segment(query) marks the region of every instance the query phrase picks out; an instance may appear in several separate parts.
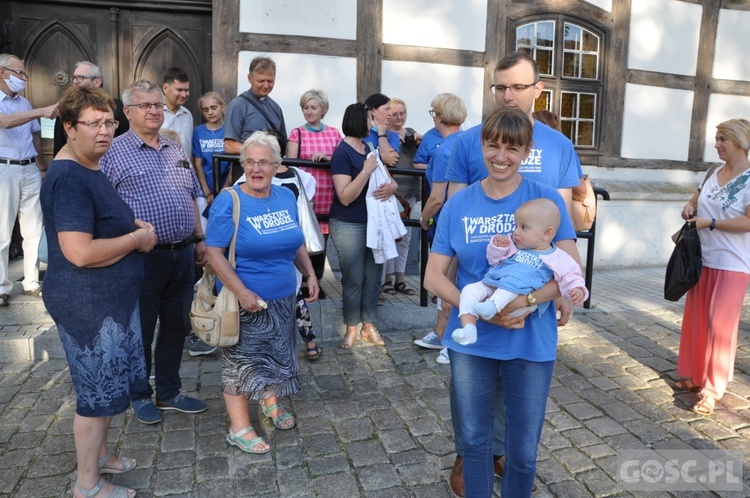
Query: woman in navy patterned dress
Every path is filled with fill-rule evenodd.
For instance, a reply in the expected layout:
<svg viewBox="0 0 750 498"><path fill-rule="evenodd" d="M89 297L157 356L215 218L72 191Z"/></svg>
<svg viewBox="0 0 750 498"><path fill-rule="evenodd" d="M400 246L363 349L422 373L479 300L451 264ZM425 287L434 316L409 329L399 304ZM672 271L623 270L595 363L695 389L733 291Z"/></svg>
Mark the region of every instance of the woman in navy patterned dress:
<svg viewBox="0 0 750 498"><path fill-rule="evenodd" d="M107 435L112 417L125 411L130 403L130 387L135 381L145 382L145 364L140 325L138 298L143 277L143 259L140 253L150 251L157 240L151 225L135 219L132 211L119 197L106 177L98 168L98 160L109 150L118 122L113 118L114 101L102 90L72 86L63 96L58 106L68 141L52 162L41 190L41 201L48 243L49 261L44 286L43 300L57 326L67 358L78 404L73 426L78 470L73 496L80 497L103 495L119 498L132 498L136 491L104 481L101 473L121 474L135 467L135 460L108 454Z"/></svg>

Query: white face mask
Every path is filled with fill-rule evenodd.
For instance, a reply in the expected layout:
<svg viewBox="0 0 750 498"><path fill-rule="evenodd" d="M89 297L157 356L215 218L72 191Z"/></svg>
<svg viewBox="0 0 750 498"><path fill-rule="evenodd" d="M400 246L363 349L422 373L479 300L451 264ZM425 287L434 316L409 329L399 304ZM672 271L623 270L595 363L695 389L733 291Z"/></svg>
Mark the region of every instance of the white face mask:
<svg viewBox="0 0 750 498"><path fill-rule="evenodd" d="M15 76L9 74L9 79L4 80L11 92L16 93L20 92L24 90L26 86L26 82Z"/></svg>

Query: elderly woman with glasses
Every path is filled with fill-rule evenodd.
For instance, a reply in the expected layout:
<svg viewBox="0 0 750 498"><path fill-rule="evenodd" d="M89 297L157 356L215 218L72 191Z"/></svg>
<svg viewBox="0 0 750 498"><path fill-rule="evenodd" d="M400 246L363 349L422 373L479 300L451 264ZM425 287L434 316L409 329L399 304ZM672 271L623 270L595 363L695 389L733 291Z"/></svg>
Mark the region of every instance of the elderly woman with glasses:
<svg viewBox="0 0 750 498"><path fill-rule="evenodd" d="M276 428L287 431L295 426L294 416L279 405L279 398L296 393L299 389L296 348L295 301L297 281L295 267L308 278L311 302L317 298L319 286L304 244L304 236L299 226L295 196L289 189L271 184L281 160L279 143L275 137L265 132L254 132L244 143L240 151L240 157L247 180L233 187L240 199L240 221L236 244L236 268L232 268L225 255L234 232L232 195L227 192L221 193L213 203L206 236L209 259L221 284L226 285L235 293L240 305L240 335L237 345L222 349L222 388L230 422L227 442L245 452L259 454L268 452L271 446L257 434L250 421L248 400L258 400L265 416L271 418Z"/></svg>

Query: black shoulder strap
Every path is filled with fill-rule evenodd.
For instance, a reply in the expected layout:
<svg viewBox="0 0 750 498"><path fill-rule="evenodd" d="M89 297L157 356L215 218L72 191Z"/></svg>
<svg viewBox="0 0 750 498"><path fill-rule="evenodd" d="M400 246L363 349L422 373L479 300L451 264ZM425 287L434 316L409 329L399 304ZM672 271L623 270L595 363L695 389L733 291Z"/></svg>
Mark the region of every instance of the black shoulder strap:
<svg viewBox="0 0 750 498"><path fill-rule="evenodd" d="M250 103L262 115L269 125L273 130L279 132L277 128L260 105L243 93L240 96Z"/></svg>

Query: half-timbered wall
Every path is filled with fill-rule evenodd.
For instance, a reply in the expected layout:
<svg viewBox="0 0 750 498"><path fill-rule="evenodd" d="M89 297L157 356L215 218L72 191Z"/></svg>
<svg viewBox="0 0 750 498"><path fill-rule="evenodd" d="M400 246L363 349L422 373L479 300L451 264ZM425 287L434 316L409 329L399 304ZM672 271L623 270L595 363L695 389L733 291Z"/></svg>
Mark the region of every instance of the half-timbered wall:
<svg viewBox="0 0 750 498"><path fill-rule="evenodd" d="M679 224L678 207L699 181L708 164L718 159L712 147L716 124L731 117L750 117L750 29L750 0L408 0L284 0L168 0L160 2L97 0L11 0L0 5L0 45L26 58L33 79L26 94L37 107L54 101L73 62L85 58L95 59L104 69L107 87L116 93L136 77L157 77L164 68L178 64L199 75L192 86L191 106L197 118L194 98L211 88L229 99L248 88L246 67L254 55L269 54L279 64L274 98L283 106L289 128L303 123L297 99L307 88L321 88L329 94L332 106L325 122L339 126L345 106L378 91L405 99L409 107L408 125L425 132L432 124L427 112L431 99L439 92L453 92L465 99L469 112L466 127L477 123L496 107L489 89L494 65L501 56L515 49L517 29L532 22L553 18L559 27L570 21L597 35L601 43L596 104L594 145L577 148L587 174L611 191L614 200L600 208L600 234L597 252L597 267L663 264L672 247L663 235ZM561 86L578 84L560 75L543 79L559 99Z"/></svg>
<svg viewBox="0 0 750 498"><path fill-rule="evenodd" d="M289 127L303 124L297 99L306 88L317 87L327 91L333 104L326 122L337 126L345 106L376 91L402 98L408 103L408 125L425 132L430 126L429 101L438 93L448 91L463 97L470 111L466 126L476 124L496 107L489 88L495 63L504 54L516 49L516 29L531 22L553 18L558 26L574 23L599 36L601 45L594 146L577 148L586 173L611 191L614 200L600 207L597 268L664 264L672 246L664 234L679 226L679 209L711 161L718 159L712 147L715 125L736 116L750 117L750 64L745 48L750 46L750 0L469 0L458 2L451 0L381 0L333 1L214 0L214 85L230 96L247 89L247 65L258 54L271 55L279 66L273 97L283 106ZM572 84L567 78L545 79L550 88Z"/></svg>

